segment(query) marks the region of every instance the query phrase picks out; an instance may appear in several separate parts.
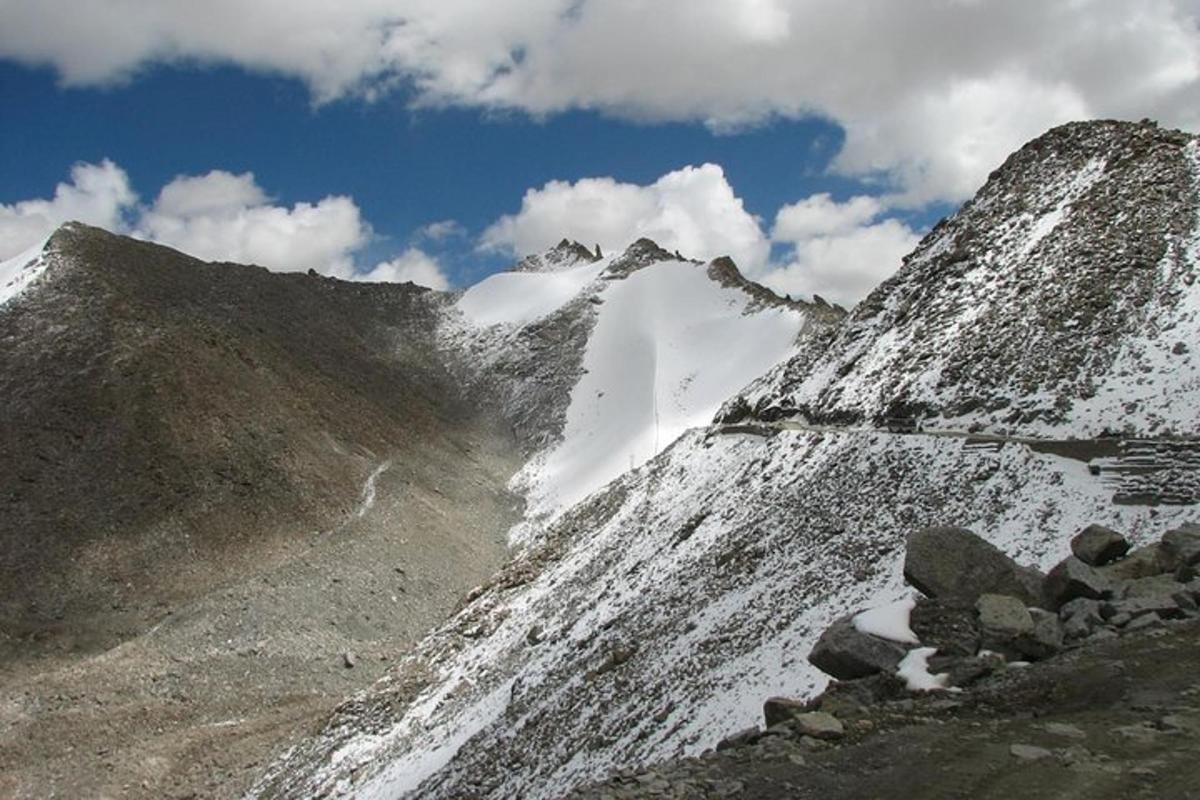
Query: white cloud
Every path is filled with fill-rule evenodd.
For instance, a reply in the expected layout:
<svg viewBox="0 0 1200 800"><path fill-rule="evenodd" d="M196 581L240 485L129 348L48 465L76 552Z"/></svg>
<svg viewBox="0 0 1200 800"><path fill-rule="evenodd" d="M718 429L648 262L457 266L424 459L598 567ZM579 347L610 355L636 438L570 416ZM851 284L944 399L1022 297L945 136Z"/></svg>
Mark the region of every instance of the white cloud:
<svg viewBox="0 0 1200 800"><path fill-rule="evenodd" d="M280 272L311 269L348 280L410 281L442 290L449 285L436 260L415 247L407 250L393 260L380 262L367 274L359 273L355 258L372 237L372 231L352 197L330 196L315 203L301 202L288 207L274 204L251 173L235 174L217 169L201 176L179 176L162 188L152 206L139 206L126 172L108 159L99 164L78 163L71 169L71 183L59 183L52 199L34 199L0 206L0 260L19 254L65 222L75 220L173 247L203 260L254 263ZM454 232L449 221L434 225L445 236Z"/></svg>
<svg viewBox="0 0 1200 800"><path fill-rule="evenodd" d="M71 170L71 183L58 183L52 199L32 199L9 205L0 204L0 260L17 255L66 221L75 220L116 230L123 227L122 216L138 201L125 171L108 159L99 164L77 163Z"/></svg>
<svg viewBox="0 0 1200 800"><path fill-rule="evenodd" d="M368 242L372 232L351 197L329 196L315 203L300 202L289 208L271 204L251 173L237 175L217 170L201 176L177 178L163 188L152 207L144 211L132 234L136 236L165 244L205 260L255 263L277 271L299 271L311 268L324 273L352 274L352 254Z"/></svg>
<svg viewBox="0 0 1200 800"><path fill-rule="evenodd" d="M430 223L419 229L417 233L418 238L427 239L431 241L439 242L451 238L462 237L467 234L465 227L455 220L449 219Z"/></svg>
<svg viewBox="0 0 1200 800"><path fill-rule="evenodd" d="M619 182L607 177L582 179L574 183L556 181L526 192L519 213L503 216L482 234L483 247L519 255L542 251L565 237L577 240L589 247L599 244L605 252L619 251L643 235L669 250L679 250L684 256L705 259L728 254L750 275L766 266L771 248L756 218L747 212L718 165L706 164L673 171L647 186Z"/></svg>
<svg viewBox="0 0 1200 800"><path fill-rule="evenodd" d="M819 193L794 204L785 206L778 211L772 234L773 240L796 242L816 237L848 233L875 219L882 212L882 205L877 198L863 195L854 197L844 203L836 203L828 193Z"/></svg>
<svg viewBox="0 0 1200 800"><path fill-rule="evenodd" d="M147 63L193 61L239 64L251 69L299 77L320 101L355 91L372 97L399 85L415 87L418 104L453 104L545 114L584 108L644 120L701 120L721 129L777 117L823 116L845 127L847 143L835 167L851 175L881 175L892 182L898 204L965 199L1008 152L1055 123L1082 117L1154 118L1193 130L1200 126L1200 49L1195 0L857 0L592 0L348 0L335 4L314 0L210 0L204 3L132 3L127 0L7 0L0 12L0 55L56 67L67 84L94 84L126 79Z"/></svg>
<svg viewBox="0 0 1200 800"><path fill-rule="evenodd" d="M772 234L774 241L790 246L787 263L772 270L761 279L763 283L780 292L804 296L818 294L830 301L851 307L901 266L901 259L915 248L921 237L904 223L893 218L878 219L884 208L875 198L860 196L839 204L827 194L819 194L783 208L778 212Z"/></svg>
<svg viewBox="0 0 1200 800"><path fill-rule="evenodd" d="M410 281L416 284L440 291L449 289L449 282L436 259L417 248L410 248L396 258L377 264L370 272L355 274L351 279L368 282L385 282L400 283Z"/></svg>

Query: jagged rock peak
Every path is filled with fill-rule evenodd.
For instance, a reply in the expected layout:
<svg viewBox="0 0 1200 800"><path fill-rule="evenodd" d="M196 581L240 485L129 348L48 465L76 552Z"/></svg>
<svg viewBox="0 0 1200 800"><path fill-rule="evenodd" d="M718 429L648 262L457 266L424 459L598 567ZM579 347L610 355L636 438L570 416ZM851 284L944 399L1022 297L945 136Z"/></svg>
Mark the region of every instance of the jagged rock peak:
<svg viewBox="0 0 1200 800"><path fill-rule="evenodd" d="M759 307L787 307L821 315L832 321L839 320L847 314L846 310L837 304L831 305L818 295L814 295L812 300L795 299L790 296L781 296L767 287L745 277L741 272L732 258L728 256L721 256L708 263L707 273L711 279L725 287L739 289L751 295Z"/></svg>
<svg viewBox="0 0 1200 800"><path fill-rule="evenodd" d="M638 270L656 263L671 261L690 261L697 264L702 263L685 258L677 251L671 252L663 248L649 238L642 237L629 246L605 271L605 275L611 277L624 277Z"/></svg>
<svg viewBox="0 0 1200 800"><path fill-rule="evenodd" d="M530 254L513 267L513 272L551 272L566 269L581 264L597 262L601 257L599 245L594 252L577 241L563 238L558 244L541 254Z"/></svg>

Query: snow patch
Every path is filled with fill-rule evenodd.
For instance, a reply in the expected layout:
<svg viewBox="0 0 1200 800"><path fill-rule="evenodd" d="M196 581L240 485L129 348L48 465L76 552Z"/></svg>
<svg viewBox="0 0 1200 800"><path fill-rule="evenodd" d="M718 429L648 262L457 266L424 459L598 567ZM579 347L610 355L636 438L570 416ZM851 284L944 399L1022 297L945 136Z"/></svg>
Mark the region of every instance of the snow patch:
<svg viewBox="0 0 1200 800"><path fill-rule="evenodd" d="M550 514L573 505L618 476L649 461L690 428L706 425L723 402L738 390L792 354L805 314L786 307L749 312L750 298L740 290L723 287L709 277L703 267L682 260L654 264L607 286L583 360L584 375L572 390L562 443L525 469L519 481L527 487L531 514Z"/></svg>
<svg viewBox="0 0 1200 800"><path fill-rule="evenodd" d="M517 326L525 325L551 314L571 300L606 269L611 258L554 272L507 272L494 274L467 290L455 305L470 322L479 327L487 327L503 324Z"/></svg>
<svg viewBox="0 0 1200 800"><path fill-rule="evenodd" d="M853 627L860 632L901 643L916 645L920 643L910 626L910 614L916 603L916 598L911 595L891 604L859 613L853 620Z"/></svg>
<svg viewBox="0 0 1200 800"><path fill-rule="evenodd" d="M896 675L904 680L908 689L914 691L953 690L949 685L949 675L945 673L934 675L928 671L928 659L936 653L938 649L931 647L911 649L898 666Z"/></svg>
<svg viewBox="0 0 1200 800"><path fill-rule="evenodd" d="M45 249L51 236L47 236L20 254L10 259L0 262L0 307L19 295L43 273L47 266Z"/></svg>

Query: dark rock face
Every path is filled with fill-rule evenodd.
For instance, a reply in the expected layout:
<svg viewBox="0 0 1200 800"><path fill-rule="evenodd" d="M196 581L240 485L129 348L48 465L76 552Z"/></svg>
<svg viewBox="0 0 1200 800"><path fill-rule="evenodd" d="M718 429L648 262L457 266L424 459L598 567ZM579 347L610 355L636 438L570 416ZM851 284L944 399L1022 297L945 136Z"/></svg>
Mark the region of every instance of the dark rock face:
<svg viewBox="0 0 1200 800"><path fill-rule="evenodd" d="M918 599L910 615L910 628L924 646L936 647L940 654L959 656L972 656L980 649L980 634L978 617L973 604L953 598L931 598L923 597Z"/></svg>
<svg viewBox="0 0 1200 800"><path fill-rule="evenodd" d="M769 728L780 723L788 722L797 716L809 710L806 702L791 698L783 697L772 697L764 702L763 712L765 725Z"/></svg>
<svg viewBox="0 0 1200 800"><path fill-rule="evenodd" d="M1102 525L1091 525L1075 536L1071 542L1072 553L1083 562L1091 566L1102 566L1123 556L1130 550L1130 543L1119 533Z"/></svg>
<svg viewBox="0 0 1200 800"><path fill-rule="evenodd" d="M951 527L933 527L916 532L909 538L904 566L904 577L908 582L928 596L939 598L953 598L973 603L983 593L1009 594L1020 598L1032 606L1041 601L1037 587L1042 577L1033 570L1019 565L997 548L967 529Z"/></svg>
<svg viewBox="0 0 1200 800"><path fill-rule="evenodd" d="M865 677L880 672L893 672L905 655L906 649L899 644L858 631L853 625L853 615L849 615L832 624L819 639L808 658L811 663L823 671L839 679L846 680Z"/></svg>
<svg viewBox="0 0 1200 800"><path fill-rule="evenodd" d="M1200 563L1200 526L1194 525L1185 525L1167 532L1162 539L1162 554L1164 558L1164 565L1169 571L1186 566L1193 566Z"/></svg>
<svg viewBox="0 0 1200 800"><path fill-rule="evenodd" d="M1112 584L1107 578L1076 557L1072 556L1057 564L1047 575L1044 586L1044 598L1049 608L1057 610L1067 603L1078 598L1099 600L1108 596L1112 593Z"/></svg>

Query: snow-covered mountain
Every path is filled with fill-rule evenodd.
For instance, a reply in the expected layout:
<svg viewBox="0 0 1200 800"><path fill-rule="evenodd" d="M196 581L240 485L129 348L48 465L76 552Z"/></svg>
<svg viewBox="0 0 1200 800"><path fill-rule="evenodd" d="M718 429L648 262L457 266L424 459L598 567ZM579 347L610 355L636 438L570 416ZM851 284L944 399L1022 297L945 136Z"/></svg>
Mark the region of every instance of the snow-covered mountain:
<svg viewBox="0 0 1200 800"><path fill-rule="evenodd" d="M500 394L508 416L526 441L532 457L514 483L527 499L530 520L541 521L565 510L625 472L647 462L690 428L705 425L728 397L776 365L804 351L820 332L826 332L844 316L840 309L783 298L744 279L730 259L719 259L709 264L687 260L643 238L615 257L603 257L566 240L546 253L523 260L514 270L493 275L464 292L443 329L448 349L466 351L466 378L480 392Z"/></svg>
<svg viewBox="0 0 1200 800"><path fill-rule="evenodd" d="M1143 124L1089 123L1058 128L1015 154L964 209L930 233L899 272L841 323L835 310L762 301L715 262L706 268L659 253L634 270L645 243L610 261L577 246L473 289L457 302L467 322L448 322L447 342L465 348L482 385L496 387L520 431L550 430L519 477L533 510L518 538L528 546L374 688L345 703L323 731L271 768L254 791L256 797L551 798L613 769L701 751L758 719L765 696L813 694L825 681L805 659L818 633L848 610L902 595L900 561L907 533L933 523L966 524L1021 561L1048 566L1066 554L1062 532L1102 521L1141 541L1196 513L1195 449L1197 390L1191 344L1196 338L1199 161L1194 138ZM722 388L730 393L720 419L754 423L693 427L648 461L676 430L696 422ZM1138 447L1136 475L1158 475L1140 494L1127 492L1121 462ZM888 431L888 419L923 415L926 433ZM764 366L769 352L781 364L743 391L734 386ZM1093 438L1108 430L1137 432L1139 442ZM719 351L726 373L701 379ZM736 316L748 345L725 332ZM689 298L666 312L656 299Z"/></svg>

